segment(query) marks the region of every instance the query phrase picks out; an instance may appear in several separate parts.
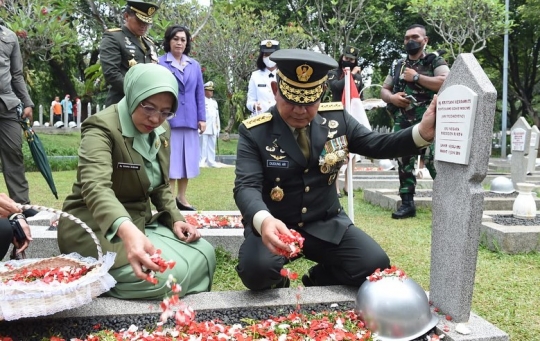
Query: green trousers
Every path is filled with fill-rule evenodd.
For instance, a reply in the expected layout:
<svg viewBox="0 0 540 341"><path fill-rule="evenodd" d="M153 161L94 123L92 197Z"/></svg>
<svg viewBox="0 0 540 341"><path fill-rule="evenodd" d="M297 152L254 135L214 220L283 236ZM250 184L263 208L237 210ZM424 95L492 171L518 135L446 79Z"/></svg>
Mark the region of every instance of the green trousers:
<svg viewBox="0 0 540 341"><path fill-rule="evenodd" d="M160 300L171 293L170 288L166 286L166 281L170 273L176 278L182 289L180 294L182 297L188 294L210 291L216 264L215 252L213 246L204 239L191 243L186 243L178 239L170 229L161 225L156 227L145 227L146 234L156 248L162 250L161 257L165 260L175 260L176 264L174 268L155 275L159 282L155 285L147 281L136 278L130 264L108 271L118 283L105 295L123 299L137 299Z"/></svg>

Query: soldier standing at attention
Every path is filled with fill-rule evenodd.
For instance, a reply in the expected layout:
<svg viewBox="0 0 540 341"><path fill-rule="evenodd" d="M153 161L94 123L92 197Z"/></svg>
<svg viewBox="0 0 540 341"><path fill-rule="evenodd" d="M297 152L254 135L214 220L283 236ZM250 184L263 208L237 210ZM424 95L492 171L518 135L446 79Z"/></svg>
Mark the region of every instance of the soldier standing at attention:
<svg viewBox="0 0 540 341"><path fill-rule="evenodd" d="M376 158L386 158L417 153L419 149L431 143L435 134L435 100L427 111L421 123L395 133L385 134L370 131L342 109L342 103L319 103L325 91L328 71L337 67L338 63L329 56L309 50L288 49L275 51L270 58L279 66L275 81L270 83L277 103L268 112L245 120L239 127L234 198L243 218L245 239L239 250L237 272L247 289L258 290L288 286L288 279L280 275L280 271L289 260L279 255L281 250L289 250L289 246L278 238L280 234L292 237L290 229L296 229L305 239L302 252L304 257L317 263L302 278L303 286L349 285L360 286L370 274L378 268L384 269L390 265L389 258L381 246L366 233L354 225L343 209L337 197L334 183L341 165L347 160L349 152Z"/></svg>
<svg viewBox="0 0 540 341"><path fill-rule="evenodd" d="M139 63L157 63L158 58L155 46L151 39L145 36L149 28L153 21L153 17L159 7L156 4L135 0L128 1L123 13L125 24L120 28L111 29L105 32L100 47L100 59L104 77L109 86L109 92L105 104L107 107L120 101L124 96L123 86L124 80L124 76L127 72L129 68Z"/></svg>
<svg viewBox="0 0 540 341"><path fill-rule="evenodd" d="M415 23L407 29L404 40L407 58L394 61L381 90L381 99L387 103L388 112L392 115L394 122L394 131L398 131L409 127L421 121L424 113L435 95L439 90L449 72L446 61L436 53L426 54L424 50L428 42L425 27ZM392 213L392 218L399 219L414 217L416 213L414 198L416 183L416 178L413 172L415 168L415 162L419 154L425 156L425 164L429 171L432 178L435 179L436 173L433 162L434 151L433 146L429 146L415 155L404 156L398 159L398 170L400 185L399 192L402 199L402 204L396 212Z"/></svg>

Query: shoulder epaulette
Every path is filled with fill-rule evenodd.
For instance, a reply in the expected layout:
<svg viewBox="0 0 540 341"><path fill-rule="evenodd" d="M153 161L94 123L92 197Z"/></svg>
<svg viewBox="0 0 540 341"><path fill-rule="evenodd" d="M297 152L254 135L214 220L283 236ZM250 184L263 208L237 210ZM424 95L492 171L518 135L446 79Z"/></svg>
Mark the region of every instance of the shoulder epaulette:
<svg viewBox="0 0 540 341"><path fill-rule="evenodd" d="M272 114L270 113L265 113L247 119L242 122L245 126L249 129L260 124L268 122L273 119L272 118Z"/></svg>
<svg viewBox="0 0 540 341"><path fill-rule="evenodd" d="M107 32L116 32L121 31L121 28L111 28L113 29L108 29Z"/></svg>
<svg viewBox="0 0 540 341"><path fill-rule="evenodd" d="M321 103L318 110L319 112L330 111L342 110L344 109L343 104L342 102L324 102L326 103Z"/></svg>

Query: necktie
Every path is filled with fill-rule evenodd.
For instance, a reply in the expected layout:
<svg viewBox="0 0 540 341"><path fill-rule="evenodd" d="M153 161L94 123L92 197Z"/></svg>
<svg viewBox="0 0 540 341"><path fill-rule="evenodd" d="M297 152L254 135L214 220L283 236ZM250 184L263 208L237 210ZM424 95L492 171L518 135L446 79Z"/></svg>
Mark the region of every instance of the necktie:
<svg viewBox="0 0 540 341"><path fill-rule="evenodd" d="M297 128L296 130L298 134L297 138L297 142L302 152L306 159L307 160L309 160L310 154L310 150L309 141L307 135L307 127L303 127L305 128Z"/></svg>
<svg viewBox="0 0 540 341"><path fill-rule="evenodd" d="M147 50L142 38L143 37L139 37L139 40L142 48L145 54L146 54L146 52Z"/></svg>

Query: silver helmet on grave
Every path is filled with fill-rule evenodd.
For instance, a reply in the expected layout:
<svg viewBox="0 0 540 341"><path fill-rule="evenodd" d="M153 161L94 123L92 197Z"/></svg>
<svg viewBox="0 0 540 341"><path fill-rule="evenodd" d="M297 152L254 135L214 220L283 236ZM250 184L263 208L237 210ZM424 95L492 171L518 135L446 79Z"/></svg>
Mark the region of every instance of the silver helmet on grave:
<svg viewBox="0 0 540 341"><path fill-rule="evenodd" d="M493 179L490 184L490 192L502 194L510 194L514 192L515 190L512 180L506 177L502 176L498 176Z"/></svg>
<svg viewBox="0 0 540 341"><path fill-rule="evenodd" d="M384 277L374 281L366 280L359 289L356 299L355 311L368 329L377 334L378 340L387 341L408 341L419 337L428 332L438 323L439 319L436 315L432 314L426 293L416 282L409 278L389 277Z"/></svg>

